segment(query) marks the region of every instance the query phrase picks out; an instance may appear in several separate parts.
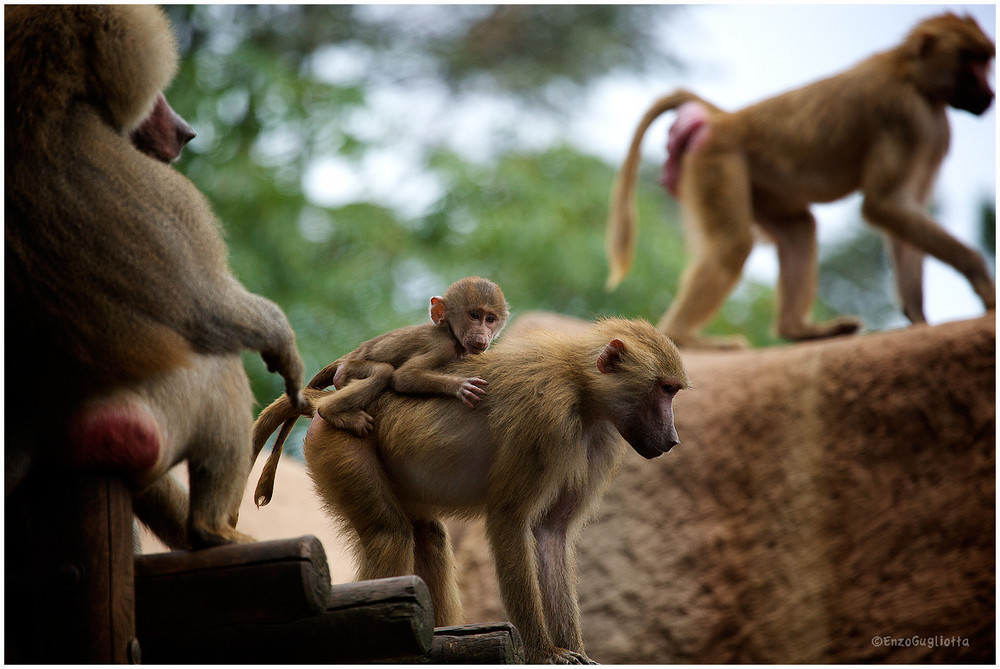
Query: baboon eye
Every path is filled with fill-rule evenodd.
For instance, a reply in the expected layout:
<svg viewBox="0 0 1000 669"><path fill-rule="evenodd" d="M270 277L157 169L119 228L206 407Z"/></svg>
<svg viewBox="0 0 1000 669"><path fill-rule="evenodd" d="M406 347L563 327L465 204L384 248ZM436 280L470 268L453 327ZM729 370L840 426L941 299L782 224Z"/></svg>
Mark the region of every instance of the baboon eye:
<svg viewBox="0 0 1000 669"><path fill-rule="evenodd" d="M963 61L977 63L987 63L992 59L988 54L966 50L961 52L960 56Z"/></svg>
<svg viewBox="0 0 1000 669"><path fill-rule="evenodd" d="M495 316L491 315L487 316L486 321L488 323L493 323L497 320Z"/></svg>
<svg viewBox="0 0 1000 669"><path fill-rule="evenodd" d="M480 317L478 312L473 311L468 313L471 319L475 320L479 320Z"/></svg>

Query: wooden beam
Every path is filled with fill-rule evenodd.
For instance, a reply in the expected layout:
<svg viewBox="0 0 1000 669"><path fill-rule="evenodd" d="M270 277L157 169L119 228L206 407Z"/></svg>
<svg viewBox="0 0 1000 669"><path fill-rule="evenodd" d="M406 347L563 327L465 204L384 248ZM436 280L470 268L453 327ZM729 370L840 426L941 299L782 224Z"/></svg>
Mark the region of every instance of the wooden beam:
<svg viewBox="0 0 1000 669"><path fill-rule="evenodd" d="M430 653L424 657L408 658L405 662L439 664L525 664L525 656L523 644L519 633L512 624L504 622L436 628Z"/></svg>
<svg viewBox="0 0 1000 669"><path fill-rule="evenodd" d="M300 538L140 556L136 556L136 581L137 625L141 639L151 635L161 637L193 631L244 624L285 622L322 613L326 610L330 587L329 571L322 545L314 536Z"/></svg>
<svg viewBox="0 0 1000 669"><path fill-rule="evenodd" d="M430 650L433 638L433 612L429 592L423 581L415 576L401 577L333 586L324 611L320 614L287 621L230 624L167 634L140 628L144 661L152 663L233 663L237 664L288 663L336 663L389 660L394 658L424 655Z"/></svg>

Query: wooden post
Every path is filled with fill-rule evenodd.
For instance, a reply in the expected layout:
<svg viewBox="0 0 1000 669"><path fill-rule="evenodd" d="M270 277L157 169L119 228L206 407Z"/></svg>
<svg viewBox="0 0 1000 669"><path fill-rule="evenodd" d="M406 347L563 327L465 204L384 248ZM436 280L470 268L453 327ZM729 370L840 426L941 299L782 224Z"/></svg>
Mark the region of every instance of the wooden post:
<svg viewBox="0 0 1000 669"><path fill-rule="evenodd" d="M45 469L30 476L8 498L5 513L5 661L19 663L123 663L139 661L139 649L135 637L132 505L130 491L120 479L102 474Z"/></svg>

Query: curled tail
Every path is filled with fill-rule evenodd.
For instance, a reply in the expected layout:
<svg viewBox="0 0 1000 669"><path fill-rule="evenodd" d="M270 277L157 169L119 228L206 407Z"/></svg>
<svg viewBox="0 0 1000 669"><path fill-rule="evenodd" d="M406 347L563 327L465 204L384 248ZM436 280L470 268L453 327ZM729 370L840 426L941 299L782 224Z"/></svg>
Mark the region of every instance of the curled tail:
<svg viewBox="0 0 1000 669"><path fill-rule="evenodd" d="M333 384L335 373L348 356L344 356L329 364L317 373L310 381L307 387L315 389L324 389Z"/></svg>
<svg viewBox="0 0 1000 669"><path fill-rule="evenodd" d="M656 100L644 114L634 132L629 150L615 181L612 192L606 231L606 250L610 267L609 277L606 285L608 290L613 290L624 278L628 272L634 255L636 215L634 201L634 194L640 157L641 142L645 133L654 120L664 113L688 102L699 102L713 108L714 107L689 91L680 89Z"/></svg>
<svg viewBox="0 0 1000 669"><path fill-rule="evenodd" d="M341 356L322 369L318 371L306 387L318 390L322 390L331 386L339 388L346 382L338 378L338 372L345 362L358 359L360 348L352 351L346 355Z"/></svg>
<svg viewBox="0 0 1000 669"><path fill-rule="evenodd" d="M272 497L276 469L283 449L283 445L290 433L295 422L300 416L311 417L315 411L315 403L318 398L325 396L328 392L307 387L303 391L307 405L299 410L293 406L287 395L280 396L260 413L254 425L253 434L253 460L254 462L270 436L280 425L281 429L262 472L255 491L254 500L258 507L266 505Z"/></svg>

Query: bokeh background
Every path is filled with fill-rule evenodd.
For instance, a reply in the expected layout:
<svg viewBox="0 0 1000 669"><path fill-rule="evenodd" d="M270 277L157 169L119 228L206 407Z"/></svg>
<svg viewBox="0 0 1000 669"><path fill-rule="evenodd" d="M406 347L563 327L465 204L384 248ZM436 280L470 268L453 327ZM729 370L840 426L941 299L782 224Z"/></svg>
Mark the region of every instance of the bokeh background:
<svg viewBox="0 0 1000 669"><path fill-rule="evenodd" d="M647 136L638 193L639 243L631 274L614 293L605 292L604 226L611 183L639 115L655 97L677 86L689 86L724 108L733 109L844 69L875 51L896 45L918 20L947 8L972 13L991 37L995 35L995 6L895 5L872 6L526 5L174 6L166 7L178 36L183 65L167 96L198 133L177 165L208 197L223 224L234 272L250 289L281 304L297 334L308 377L327 363L381 332L427 319L427 300L464 275L479 274L499 282L516 313L543 308L589 319L604 313L658 319L671 301L686 256L676 205L657 185L668 119L660 119ZM901 326L882 239L861 221L856 197L820 209L821 271L816 317L854 312L875 330ZM992 108L982 119L951 110L954 143L935 194L934 210L948 229L992 258L995 253L996 115ZM771 332L776 269L773 246L755 250L744 279L707 331L717 334L743 333L757 346L781 345ZM928 311L932 322L976 315L982 310L960 276L930 260L927 277ZM281 392L280 383L255 356L245 356L258 402L265 405ZM289 439L289 452L300 449L301 432Z"/></svg>

